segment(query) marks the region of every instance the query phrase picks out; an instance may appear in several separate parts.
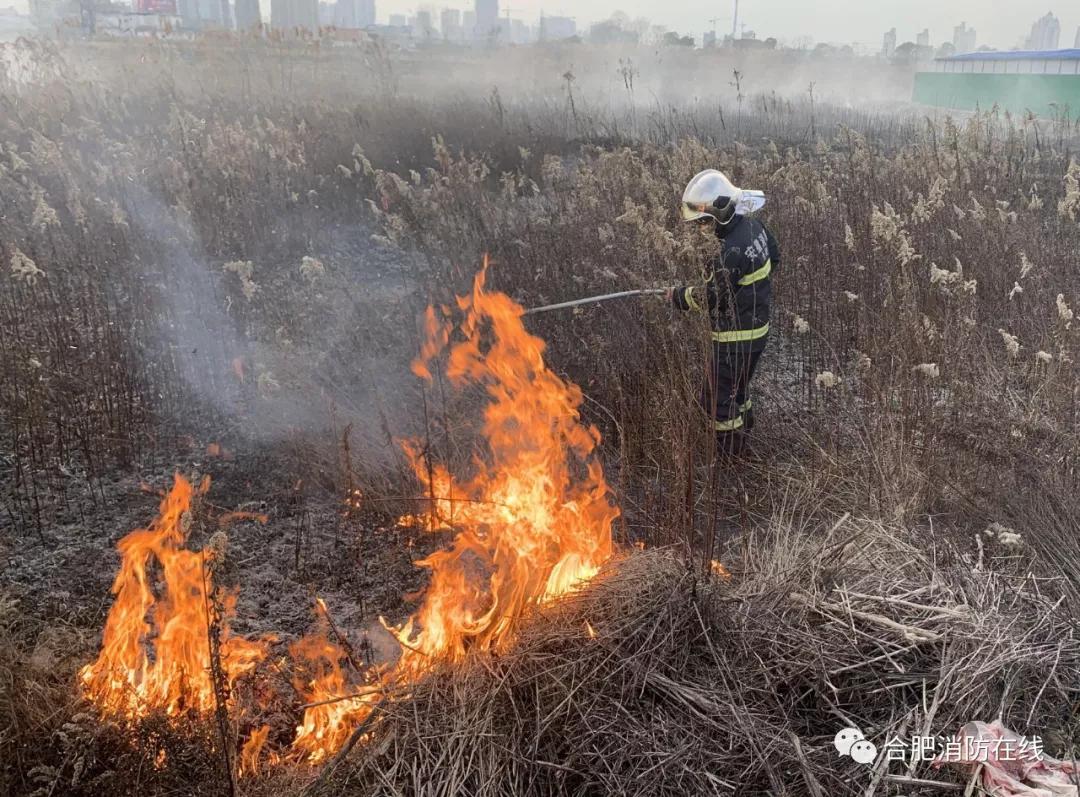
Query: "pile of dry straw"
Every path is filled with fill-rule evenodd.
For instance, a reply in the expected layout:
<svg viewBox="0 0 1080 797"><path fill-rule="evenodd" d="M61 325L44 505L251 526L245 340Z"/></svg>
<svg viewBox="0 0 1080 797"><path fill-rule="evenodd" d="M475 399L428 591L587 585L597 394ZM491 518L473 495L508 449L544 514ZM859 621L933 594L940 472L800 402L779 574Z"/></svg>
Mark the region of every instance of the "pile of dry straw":
<svg viewBox="0 0 1080 797"><path fill-rule="evenodd" d="M1080 646L1052 580L1037 579L1021 558L987 548L985 560L947 551L928 551L877 525L847 518L829 528L772 530L766 538L744 539L739 571L731 581L701 574L670 549L637 554L613 561L589 587L529 621L513 650L497 656L477 655L465 666L439 673L420 684L404 699L383 704L368 737L323 785L338 793L452 795L624 794L629 795L770 794L814 795L941 793L941 787L919 783L933 779L963 790L966 774L880 759L873 767L840 758L831 744L838 730L852 724L882 749L890 737L951 734L965 721L1000 717L1018 732L1041 735L1052 753L1067 745Z"/></svg>

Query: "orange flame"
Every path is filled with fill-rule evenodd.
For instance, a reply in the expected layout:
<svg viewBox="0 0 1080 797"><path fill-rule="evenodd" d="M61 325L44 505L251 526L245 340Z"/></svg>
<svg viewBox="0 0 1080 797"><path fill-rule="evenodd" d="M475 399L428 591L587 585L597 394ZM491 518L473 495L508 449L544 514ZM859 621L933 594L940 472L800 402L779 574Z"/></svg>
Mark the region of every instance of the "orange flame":
<svg viewBox="0 0 1080 797"><path fill-rule="evenodd" d="M214 555L211 549L200 552L181 549L187 535L188 512L195 489L178 474L172 488L162 501L159 515L148 529L136 529L118 543L122 564L111 589L115 597L106 623L101 651L96 661L82 668L79 675L86 695L104 711L133 718L159 708L172 717L190 709L204 713L215 706L208 631L209 599L213 587L207 565ZM220 655L222 668L229 687L265 656L267 643L229 635L228 621L235 609L235 594L227 594L223 601ZM160 564L162 580L160 599L155 593L155 580L148 568L152 557ZM200 495L209 488L209 478L199 488ZM148 655L148 643L154 654Z"/></svg>
<svg viewBox="0 0 1080 797"><path fill-rule="evenodd" d="M344 513L347 518L357 512L362 508L364 495L358 487L347 491L344 501L345 509Z"/></svg>
<svg viewBox="0 0 1080 797"><path fill-rule="evenodd" d="M529 609L573 590L595 575L612 551L611 526L618 512L609 499L609 489L594 453L601 436L580 420L581 390L549 371L543 360L544 342L526 332L521 319L523 308L503 294L485 292L486 260L469 296L457 298L464 315L451 346L452 326L429 308L425 317L426 337L413 373L430 381L435 360L447 352L449 381L456 386L483 385L490 400L482 414L487 453L474 459L475 474L465 481L456 480L444 466L427 463L416 442L403 445L417 476L433 499L427 515L402 518L402 524L458 530L450 549L438 552L417 563L433 572L421 609L399 629L390 629L403 649L399 661L380 675L382 690L397 680L415 678L440 663L461 661L470 650L496 650L511 639L517 622ZM367 694L308 708L294 744L314 762L331 754L346 741L352 729L369 714L380 689ZM340 667L344 651L326 638L325 631L294 644L294 655L321 663L318 676L305 684L302 693L314 700L352 695Z"/></svg>
<svg viewBox="0 0 1080 797"><path fill-rule="evenodd" d="M457 531L451 547L418 562L432 574L421 608L400 628L391 630L403 649L397 664L352 678L343 667L349 652L327 635L335 630L322 600L317 631L288 648L300 667L293 683L307 704L292 747L310 762L322 761L339 749L396 682L414 679L441 663L459 662L471 651L497 650L512 639L518 620L531 609L577 588L595 575L612 550L611 526L618 514L595 452L601 435L580 420L581 390L548 370L543 360L544 342L524 330L521 307L503 294L485 292L486 260L470 295L457 298L457 308L465 315L456 329L430 307L426 315L426 339L412 371L430 382L435 361L446 355L448 380L456 387L481 386L489 398L482 417L486 450L475 457L471 477L458 480L445 466L427 462L416 443L403 444L415 472L432 498L426 514L402 522ZM130 533L118 546L123 556L99 658L79 672L86 695L103 708L132 718L158 707L172 716L188 709L204 711L214 708L214 688L209 671L208 596L213 589L205 562L214 553L184 551L187 514L194 491L190 483L178 476L151 528ZM229 635L227 623L236 601L226 595L220 639L222 666L230 685L266 656L268 640L252 641ZM270 729L266 725L253 732L241 751L240 772L256 772ZM159 600L148 567L152 556L160 564L164 583ZM363 497L357 489L347 496L347 508L356 508Z"/></svg>
<svg viewBox="0 0 1080 797"><path fill-rule="evenodd" d="M260 513L245 511L232 511L224 514L218 517L217 522L220 527L224 528L237 521L244 520L252 520L264 525L269 521L269 516L264 513Z"/></svg>
<svg viewBox="0 0 1080 797"><path fill-rule="evenodd" d="M294 687L309 702L293 743L293 749L298 751L310 762L315 763L326 758L347 741L353 729L370 711L370 705L378 699L378 689L371 689L369 693L353 697L358 690L350 685L342 668L342 662L347 659L346 650L328 638L329 622L324 603L320 597L319 625L316 632L304 637L291 645L289 651L292 657L305 665L308 677L294 678Z"/></svg>
<svg viewBox="0 0 1080 797"><path fill-rule="evenodd" d="M238 773L241 777L254 775L260 771L259 762L270 731L270 725L263 725L251 733L241 750ZM280 756L271 750L267 756L267 763L271 765L278 763Z"/></svg>
<svg viewBox="0 0 1080 797"><path fill-rule="evenodd" d="M731 574L725 566L718 560L714 559L710 561L710 572L723 581L730 581L732 577Z"/></svg>
<svg viewBox="0 0 1080 797"><path fill-rule="evenodd" d="M489 398L482 417L488 455L475 458L476 474L466 481L456 480L443 465L428 465L416 443L404 445L416 474L434 500L423 522L430 528L458 528L452 547L417 563L433 571L423 607L395 634L403 647L402 666L421 671L433 660L458 661L472 648L495 649L511 637L515 622L530 607L569 592L593 576L612 551L611 525L618 513L609 500L609 490L599 463L593 455L600 438L597 429L583 424L579 415L582 391L548 369L543 360L544 342L526 331L521 320L523 308L504 294L485 292L486 267L476 275L472 293L456 300L465 317L457 328L465 338L450 344L452 325L438 320L432 307L426 314L426 341L412 370L429 380L434 359L447 352L447 376L454 386L483 385Z"/></svg>

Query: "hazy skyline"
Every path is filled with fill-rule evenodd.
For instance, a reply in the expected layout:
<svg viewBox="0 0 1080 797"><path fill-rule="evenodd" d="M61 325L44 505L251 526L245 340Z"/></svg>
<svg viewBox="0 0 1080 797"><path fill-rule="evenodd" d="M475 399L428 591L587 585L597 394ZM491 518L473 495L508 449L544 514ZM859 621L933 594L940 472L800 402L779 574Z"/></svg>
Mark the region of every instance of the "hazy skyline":
<svg viewBox="0 0 1080 797"><path fill-rule="evenodd" d="M838 0L740 0L740 21L759 35L791 40L807 36L816 41L858 42L879 47L885 31L896 26L899 42L914 41L917 33L928 26L934 45L952 39L953 28L965 21L978 32L979 43L1005 49L1021 43L1035 19L1052 10L1062 22L1061 46L1071 48L1080 18L1080 9L1067 4L1033 5L992 3L985 0L875 0L871 3ZM645 16L655 23L698 38L712 26L709 20L716 17L718 33L730 32L734 0L678 0L664 3L648 0L503 0L499 6L512 8L512 17L531 19L539 16L541 10L548 14L576 17L580 28L621 10L633 17ZM472 2L416 2L412 0L377 0L380 20L392 13L414 13L417 8L471 8Z"/></svg>
<svg viewBox="0 0 1080 797"><path fill-rule="evenodd" d="M884 31L896 26L899 42L912 41L923 28L929 28L933 45L952 40L953 27L964 21L978 31L978 42L1002 49L1021 45L1035 19L1052 10L1062 22L1061 47L1071 47L1080 21L1080 8L1058 3L1033 5L991 3L984 0L876 0L872 3L856 3L840 0L740 0L740 21L762 38L772 36L790 42L806 36L817 42L858 43L879 48ZM620 10L635 18L646 17L656 24L694 37L699 43L703 32L712 28L711 19L716 18L716 30L722 34L731 30L734 0L680 0L662 3L650 0L500 0L501 7L510 7L512 16L533 22L542 13L575 17L581 29ZM414 14L418 9L434 10L436 21L441 8L472 8L472 0L423 1L413 0L376 0L379 21L384 24L392 13ZM25 13L28 0L0 0L0 6L11 4ZM269 0L261 0L265 19L269 14Z"/></svg>

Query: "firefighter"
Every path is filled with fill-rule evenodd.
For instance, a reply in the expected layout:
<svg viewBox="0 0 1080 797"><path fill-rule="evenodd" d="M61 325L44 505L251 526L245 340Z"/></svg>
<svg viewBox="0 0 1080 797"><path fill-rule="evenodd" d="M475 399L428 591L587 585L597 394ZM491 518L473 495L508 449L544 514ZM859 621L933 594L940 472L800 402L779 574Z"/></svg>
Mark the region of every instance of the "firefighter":
<svg viewBox="0 0 1080 797"><path fill-rule="evenodd" d="M695 176L687 186L682 198L681 210L684 220L701 226L703 233L716 235L720 242L720 253L705 267L704 286L674 287L668 294L674 306L683 311L701 311L707 307L712 329L712 345L701 402L713 422L721 453L738 454L743 450L748 432L753 428L754 420L750 383L768 339L772 291L771 276L780 265L780 254L776 240L762 222L750 215L765 204L762 192L738 190L720 171L706 170Z"/></svg>

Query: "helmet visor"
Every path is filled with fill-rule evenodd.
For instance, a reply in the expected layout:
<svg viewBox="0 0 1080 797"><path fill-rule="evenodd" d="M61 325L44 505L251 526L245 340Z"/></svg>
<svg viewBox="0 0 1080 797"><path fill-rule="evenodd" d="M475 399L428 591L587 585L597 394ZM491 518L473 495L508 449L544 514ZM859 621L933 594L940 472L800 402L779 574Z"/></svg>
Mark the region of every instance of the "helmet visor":
<svg viewBox="0 0 1080 797"><path fill-rule="evenodd" d="M684 221L695 221L712 216L708 211L709 206L703 203L689 202L683 202L681 205L681 213Z"/></svg>
<svg viewBox="0 0 1080 797"><path fill-rule="evenodd" d="M733 206L734 199L727 197L717 197L716 201L710 204L686 201L681 204L682 216L685 221L698 221L705 219L720 221L728 217L728 209ZM722 199L726 199L723 204L716 204Z"/></svg>
<svg viewBox="0 0 1080 797"><path fill-rule="evenodd" d="M766 204L766 197L762 191L754 190L743 190L740 194L736 212L745 215L753 213L761 209Z"/></svg>

